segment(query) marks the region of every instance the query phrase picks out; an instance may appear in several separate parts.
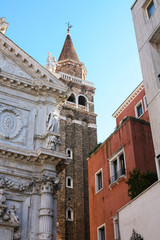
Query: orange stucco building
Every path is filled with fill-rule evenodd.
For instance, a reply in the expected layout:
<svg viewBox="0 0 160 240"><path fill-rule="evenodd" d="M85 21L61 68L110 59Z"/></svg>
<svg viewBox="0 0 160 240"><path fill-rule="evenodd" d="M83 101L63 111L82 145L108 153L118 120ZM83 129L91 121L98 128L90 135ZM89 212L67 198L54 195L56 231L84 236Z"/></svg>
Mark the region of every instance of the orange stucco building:
<svg viewBox="0 0 160 240"><path fill-rule="evenodd" d="M147 106L144 102L145 96L143 81L118 109L113 115L117 118L117 128L91 156L88 160L89 197L90 228L90 237L94 240L110 240L119 239L118 221L117 216L117 211L128 202L130 201L128 194L128 186L125 182L128 178L129 172L136 168L140 169L143 172L149 170L155 171L154 152L150 127Z"/></svg>

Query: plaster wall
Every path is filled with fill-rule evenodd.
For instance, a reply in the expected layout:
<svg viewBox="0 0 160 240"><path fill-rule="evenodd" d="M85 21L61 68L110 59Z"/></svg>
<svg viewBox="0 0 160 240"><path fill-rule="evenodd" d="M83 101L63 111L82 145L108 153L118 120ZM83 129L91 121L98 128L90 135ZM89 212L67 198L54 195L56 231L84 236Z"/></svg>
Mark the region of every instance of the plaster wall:
<svg viewBox="0 0 160 240"><path fill-rule="evenodd" d="M131 238L133 229L139 234L146 240L154 239L155 240L159 240L159 231L160 213L159 215L160 209L159 199L160 197L160 182L158 181L145 191L121 209L120 209L118 213L119 217L119 223L120 235L121 239L126 240L130 239Z"/></svg>

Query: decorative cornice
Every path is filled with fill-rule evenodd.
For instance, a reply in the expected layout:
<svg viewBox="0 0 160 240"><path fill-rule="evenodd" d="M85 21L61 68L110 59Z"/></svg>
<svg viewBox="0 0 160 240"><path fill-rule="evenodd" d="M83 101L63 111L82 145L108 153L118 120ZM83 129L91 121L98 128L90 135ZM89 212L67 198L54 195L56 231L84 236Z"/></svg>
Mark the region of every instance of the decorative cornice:
<svg viewBox="0 0 160 240"><path fill-rule="evenodd" d="M0 156L1 158L5 157L6 158L10 158L14 160L27 161L25 162L35 163L39 163L41 164L45 162L43 161L52 161L56 163L57 164L61 164L61 162L66 165L70 164L67 158L67 155L62 153L58 152L48 149L44 148L40 148L36 151L26 151L22 149L11 147L10 145L9 149L7 144L5 148L5 144L1 145L0 143Z"/></svg>
<svg viewBox="0 0 160 240"><path fill-rule="evenodd" d="M20 48L13 42L8 38L1 33L0 34L0 50L8 57L13 61L22 69L38 82L40 83L38 85L44 85L48 83L53 86L54 84L54 87L56 90L65 91L67 90L67 87L61 82L49 71L30 56ZM53 84L53 85L51 84L52 82Z"/></svg>
<svg viewBox="0 0 160 240"><path fill-rule="evenodd" d="M138 86L129 96L120 106L112 115L113 117L117 118L124 110L135 98L135 96L136 98L138 94L144 89L144 85L143 80Z"/></svg>

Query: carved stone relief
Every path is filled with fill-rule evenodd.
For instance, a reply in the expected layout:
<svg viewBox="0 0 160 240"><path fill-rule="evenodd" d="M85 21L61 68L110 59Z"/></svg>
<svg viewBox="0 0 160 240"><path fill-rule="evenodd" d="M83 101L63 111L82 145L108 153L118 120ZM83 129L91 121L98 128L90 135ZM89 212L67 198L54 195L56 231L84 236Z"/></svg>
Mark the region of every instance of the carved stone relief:
<svg viewBox="0 0 160 240"><path fill-rule="evenodd" d="M20 239L19 224L20 224L18 215L17 214L17 208L15 208L15 205L12 205L12 206L8 208L7 204L5 204L6 200L6 198L4 194L4 189L0 188L0 228L7 225L11 230L12 227L14 233L13 234L13 238L14 240L18 240ZM9 208L8 209L8 210L5 209ZM6 232L7 234L7 229Z"/></svg>
<svg viewBox="0 0 160 240"><path fill-rule="evenodd" d="M30 76L19 67L12 61L1 52L0 53L0 65L1 71L7 72L11 74L18 75L18 76L33 80L34 79Z"/></svg>
<svg viewBox="0 0 160 240"><path fill-rule="evenodd" d="M29 187L34 183L32 182L28 183L24 183L22 182L18 183L17 181L14 181L10 179L5 176L1 175L0 178L0 188L4 188L10 190L21 192L29 189Z"/></svg>
<svg viewBox="0 0 160 240"><path fill-rule="evenodd" d="M0 189L0 217L2 217L6 208L7 208L7 205L5 204L6 198L4 195L4 190L2 189Z"/></svg>
<svg viewBox="0 0 160 240"><path fill-rule="evenodd" d="M22 130L23 126L22 120L20 115L18 111L16 109L9 107L1 107L0 110L0 135L4 137L5 138L13 139L13 138L17 137L21 130Z"/></svg>

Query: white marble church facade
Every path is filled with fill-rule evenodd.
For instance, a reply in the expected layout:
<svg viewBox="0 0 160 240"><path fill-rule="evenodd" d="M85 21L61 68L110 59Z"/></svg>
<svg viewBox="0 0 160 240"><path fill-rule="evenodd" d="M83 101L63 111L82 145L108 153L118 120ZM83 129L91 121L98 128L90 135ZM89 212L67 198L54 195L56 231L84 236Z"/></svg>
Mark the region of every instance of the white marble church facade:
<svg viewBox="0 0 160 240"><path fill-rule="evenodd" d="M8 38L1 31L0 34L0 240L11 240L15 239L26 240L56 240L56 234L57 200L56 193L60 186L60 182L57 174L64 169L68 163L67 156L61 151L62 147L59 132L59 112L64 102L68 96L68 90L66 86L56 78L57 77L43 67Z"/></svg>

